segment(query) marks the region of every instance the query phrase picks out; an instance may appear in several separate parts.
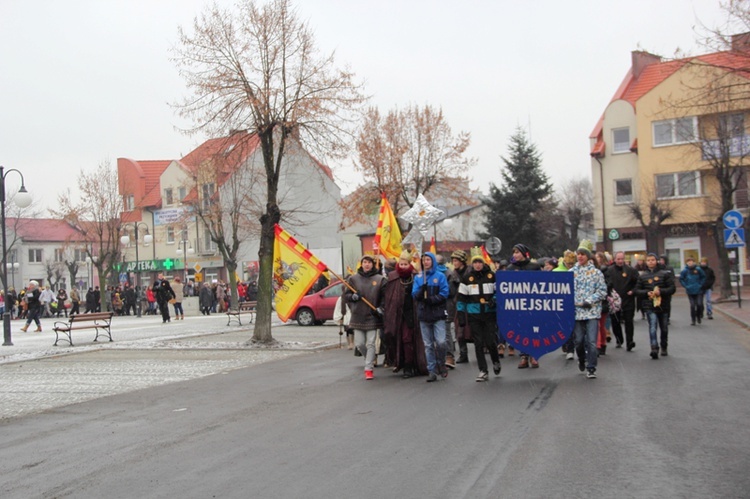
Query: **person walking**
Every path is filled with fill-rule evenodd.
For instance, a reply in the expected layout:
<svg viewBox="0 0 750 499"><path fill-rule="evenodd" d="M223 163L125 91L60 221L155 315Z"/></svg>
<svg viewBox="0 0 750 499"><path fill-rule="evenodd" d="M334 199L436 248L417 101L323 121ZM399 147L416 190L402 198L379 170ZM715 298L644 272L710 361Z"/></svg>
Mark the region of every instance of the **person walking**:
<svg viewBox="0 0 750 499"><path fill-rule="evenodd" d="M68 294L64 288L59 288L56 299L57 301L57 307L56 316L59 318L62 312L67 319L68 313L65 304L68 298Z"/></svg>
<svg viewBox="0 0 750 499"><path fill-rule="evenodd" d="M181 279L178 275L174 279L174 284L172 288L174 296L174 304L173 304L175 315L176 320L184 320L184 311L182 305L184 298L184 288L182 284Z"/></svg>
<svg viewBox="0 0 750 499"><path fill-rule="evenodd" d="M703 285L705 281L705 274L701 268L697 266L693 257L686 258L686 264L679 277L680 284L684 287L687 293L690 305L691 325L701 324L701 320L703 315Z"/></svg>
<svg viewBox="0 0 750 499"><path fill-rule="evenodd" d="M713 269L709 267L708 261L708 257L702 257L701 260L700 265L706 277L702 287L703 292L705 299L705 307L707 319L713 320L712 295L712 290L715 283L715 273Z"/></svg>
<svg viewBox="0 0 750 499"><path fill-rule="evenodd" d="M40 316L42 309L42 304L40 299L41 293L38 282L34 280L30 280L28 285L24 297L27 307L26 324L20 329L25 333L33 320L38 328L34 332L42 332L42 329L40 321Z"/></svg>
<svg viewBox="0 0 750 499"><path fill-rule="evenodd" d="M171 322L169 307L170 300L175 299L175 294L168 280L164 278L163 274L159 274L156 281L152 287L162 316L163 323Z"/></svg>
<svg viewBox="0 0 750 499"><path fill-rule="evenodd" d="M620 310L612 313L612 328L616 341L616 348L621 348L625 343L626 349L629 353L635 347L634 336L634 317L636 309L636 301L634 292L638 281L638 271L625 263L625 255L623 251L615 252L614 263L607 268L605 277L612 286L613 290L619 295L621 302ZM622 327L624 323L625 335L623 336Z"/></svg>
<svg viewBox="0 0 750 499"><path fill-rule="evenodd" d="M485 263L482 254L472 256L471 270L464 275L459 288L456 312L459 326L464 327L468 325L474 344L479 371L476 382L488 381L488 367L485 356L485 348L489 354L493 364L493 371L496 376L500 376L501 368L497 344L497 318L495 294L495 274Z"/></svg>
<svg viewBox="0 0 750 499"><path fill-rule="evenodd" d="M394 270L388 273L384 294L384 322L382 338L387 348L386 359L393 368L394 373L403 372L402 377L407 378L427 374L427 365L424 346L419 328L415 303L411 293L413 284L415 270L411 263L411 255L407 250L401 253Z"/></svg>
<svg viewBox="0 0 750 499"><path fill-rule="evenodd" d="M412 296L418 303L418 319L426 354L428 374L427 382L433 382L437 380L437 376L447 377L448 371L445 365L445 357L447 349L445 328L446 302L449 295L449 290L447 280L444 274L438 271L435 254L427 252L421 257L422 272L415 276L412 291Z"/></svg>
<svg viewBox="0 0 750 499"><path fill-rule="evenodd" d="M201 286L199 292L199 302L201 313L204 315L210 315L214 299L214 295L210 283L204 282Z"/></svg>
<svg viewBox="0 0 750 499"><path fill-rule="evenodd" d="M541 267L538 263L531 260L530 249L525 245L520 243L513 246L513 254L510 265L507 267L507 271L542 271ZM529 366L533 368L539 368L538 360L520 351L520 361L517 367L520 369L528 368Z"/></svg>
<svg viewBox="0 0 750 499"><path fill-rule="evenodd" d="M80 295L77 288L73 286L70 293L69 298L70 296L71 306L70 315L76 314L80 314Z"/></svg>
<svg viewBox="0 0 750 499"><path fill-rule="evenodd" d="M472 342L471 333L468 324L461 328L456 319L456 310L458 298L458 291L464 276L468 271L467 261L468 259L466 252L462 250L456 250L451 255L451 259L454 270L447 275L447 279L449 287L449 295L447 309L448 317L452 319L455 333L455 338L458 344L459 354L458 358L455 360L455 364L468 363L468 342Z"/></svg>
<svg viewBox="0 0 750 499"><path fill-rule="evenodd" d="M365 255L361 258L359 270L347 279L348 286L346 286L343 295L344 302L350 307L351 311L350 327L354 330L354 336L355 346L365 358L364 375L366 380L372 380L374 376L373 370L376 353L375 347L378 329L383 328L382 315L376 312L381 309L384 297L384 291L386 280L376 269L374 259L369 255Z"/></svg>
<svg viewBox="0 0 750 499"><path fill-rule="evenodd" d="M146 290L146 298L148 305L147 315L156 315L156 296L152 288L148 287Z"/></svg>
<svg viewBox="0 0 750 499"><path fill-rule="evenodd" d="M671 296L675 291L674 277L672 272L658 264L656 254L650 252L646 258L646 264L647 270L640 275L635 293L641 304L641 309L645 312L649 327L649 334L651 346L651 358L657 361L660 351L662 356L667 356L669 316L671 305ZM657 337L657 326L661 332L661 343Z"/></svg>
<svg viewBox="0 0 750 499"><path fill-rule="evenodd" d="M586 372L586 377L592 379L597 377L598 354L597 341L600 319L602 312L602 302L607 296L607 286L603 273L593 264L591 251L582 244L576 251L577 263L573 268L575 315L575 324L574 328L576 352L579 360L579 372Z"/></svg>

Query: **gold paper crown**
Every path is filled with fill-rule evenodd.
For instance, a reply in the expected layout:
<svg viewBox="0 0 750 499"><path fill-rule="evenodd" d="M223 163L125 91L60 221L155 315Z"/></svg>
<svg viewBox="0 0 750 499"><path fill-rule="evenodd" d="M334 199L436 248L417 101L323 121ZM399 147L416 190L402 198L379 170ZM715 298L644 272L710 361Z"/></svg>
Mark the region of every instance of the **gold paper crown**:
<svg viewBox="0 0 750 499"><path fill-rule="evenodd" d="M579 245L579 248L585 248L592 252L594 251L594 247L592 242L591 241L587 239L582 239Z"/></svg>
<svg viewBox="0 0 750 499"><path fill-rule="evenodd" d="M470 260L473 264L476 258L484 262L484 257L481 248L477 246L471 248L470 253Z"/></svg>

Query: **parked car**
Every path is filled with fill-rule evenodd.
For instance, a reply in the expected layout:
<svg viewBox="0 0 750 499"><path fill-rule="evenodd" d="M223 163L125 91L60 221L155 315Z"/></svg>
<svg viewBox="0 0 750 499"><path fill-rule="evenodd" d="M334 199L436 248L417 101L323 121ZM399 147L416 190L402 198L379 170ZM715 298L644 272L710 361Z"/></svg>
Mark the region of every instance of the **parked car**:
<svg viewBox="0 0 750 499"><path fill-rule="evenodd" d="M338 281L317 292L303 297L293 315L300 326L322 325L326 320L332 320L336 302L343 292L344 285L342 281Z"/></svg>

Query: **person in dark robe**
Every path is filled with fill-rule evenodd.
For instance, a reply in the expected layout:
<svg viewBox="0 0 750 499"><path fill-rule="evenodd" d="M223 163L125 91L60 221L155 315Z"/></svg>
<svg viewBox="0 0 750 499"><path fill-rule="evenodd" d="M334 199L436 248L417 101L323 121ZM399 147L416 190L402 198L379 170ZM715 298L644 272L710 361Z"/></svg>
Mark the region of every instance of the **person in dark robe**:
<svg viewBox="0 0 750 499"><path fill-rule="evenodd" d="M418 375L424 375L428 374L424 346L417 317L415 304L411 292L413 281L414 269L411 264L411 254L405 251L401 254L395 269L388 273L385 289L385 296L383 340L386 346L386 363L393 367L393 372L403 371L402 377L409 378Z"/></svg>
<svg viewBox="0 0 750 499"><path fill-rule="evenodd" d="M163 319L163 323L171 322L169 307L169 302L176 296L168 280L164 278L163 274L159 274L158 278L152 287Z"/></svg>

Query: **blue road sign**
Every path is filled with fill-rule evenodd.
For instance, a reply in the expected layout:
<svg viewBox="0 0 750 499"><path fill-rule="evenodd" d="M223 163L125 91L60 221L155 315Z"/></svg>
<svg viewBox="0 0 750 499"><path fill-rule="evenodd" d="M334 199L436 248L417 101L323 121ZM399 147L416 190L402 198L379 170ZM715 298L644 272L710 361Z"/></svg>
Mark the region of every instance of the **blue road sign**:
<svg viewBox="0 0 750 499"><path fill-rule="evenodd" d="M741 228L744 222L744 218L742 214L737 210L728 210L723 216L723 223L727 229L736 229Z"/></svg>
<svg viewBox="0 0 750 499"><path fill-rule="evenodd" d="M736 228L738 229L724 229L724 240L725 248L736 248L745 246L745 236L744 229Z"/></svg>

